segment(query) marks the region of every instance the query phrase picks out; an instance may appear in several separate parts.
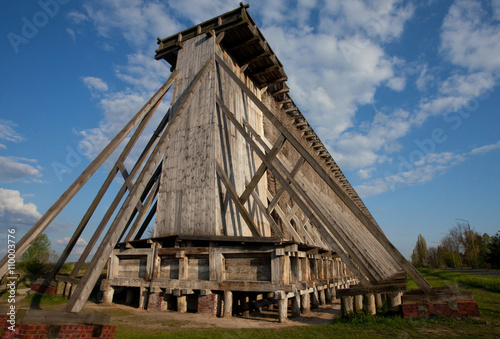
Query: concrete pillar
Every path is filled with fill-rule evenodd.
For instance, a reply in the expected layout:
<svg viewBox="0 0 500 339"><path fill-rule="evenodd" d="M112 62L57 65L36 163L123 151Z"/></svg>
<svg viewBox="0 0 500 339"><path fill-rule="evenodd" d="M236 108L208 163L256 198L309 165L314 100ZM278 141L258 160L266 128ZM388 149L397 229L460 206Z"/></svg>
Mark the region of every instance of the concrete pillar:
<svg viewBox="0 0 500 339"><path fill-rule="evenodd" d="M300 295L295 295L295 296L291 298L291 316L292 318L296 317L300 317L301 302L301 298Z"/></svg>
<svg viewBox="0 0 500 339"><path fill-rule="evenodd" d="M139 304L139 309L147 310L147 307L149 297L149 293L148 289L144 288L145 287L140 287Z"/></svg>
<svg viewBox="0 0 500 339"><path fill-rule="evenodd" d="M102 302L105 304L111 304L113 300L114 292L114 288L110 286L109 286L104 290L103 295L103 297Z"/></svg>
<svg viewBox="0 0 500 339"><path fill-rule="evenodd" d="M57 282L56 295L61 296L63 296L65 291L65 282L61 281L59 281Z"/></svg>
<svg viewBox="0 0 500 339"><path fill-rule="evenodd" d="M310 296L311 298L311 308L314 309L319 307L319 303L318 292L316 288L313 288L313 294L312 292Z"/></svg>
<svg viewBox="0 0 500 339"><path fill-rule="evenodd" d="M342 297L341 298L341 306L342 314L345 315L349 313L353 312L353 297L351 296L344 296Z"/></svg>
<svg viewBox="0 0 500 339"><path fill-rule="evenodd" d="M336 292L337 288L336 286L335 286L331 288L331 292L332 302L336 302L335 301L337 298Z"/></svg>
<svg viewBox="0 0 500 339"><path fill-rule="evenodd" d="M240 303L242 310L242 315L245 317L249 317L250 315L250 307L249 303L250 299L248 296L244 296L240 299Z"/></svg>
<svg viewBox="0 0 500 339"><path fill-rule="evenodd" d="M177 311L181 313L186 313L187 311L187 296L185 295L181 295L177 296Z"/></svg>
<svg viewBox="0 0 500 339"><path fill-rule="evenodd" d="M331 288L327 287L324 292L325 292L325 297L327 305L328 304L332 303L332 301Z"/></svg>
<svg viewBox="0 0 500 339"><path fill-rule="evenodd" d="M278 314L279 322L282 323L286 322L287 318L288 300L289 299L285 296L284 298L278 300Z"/></svg>
<svg viewBox="0 0 500 339"><path fill-rule="evenodd" d="M127 291L125 303L127 305L131 305L133 301L133 297L134 295L133 290L132 288L128 288Z"/></svg>
<svg viewBox="0 0 500 339"><path fill-rule="evenodd" d="M324 289L318 291L319 297L319 304L324 305L326 304L326 300L325 291Z"/></svg>
<svg viewBox="0 0 500 339"><path fill-rule="evenodd" d="M72 290L72 284L68 282L66 282L65 286L64 295L66 298L70 298Z"/></svg>
<svg viewBox="0 0 500 339"><path fill-rule="evenodd" d="M374 294L371 294L371 293L364 296L364 310L366 314L376 315L376 305L375 298Z"/></svg>
<svg viewBox="0 0 500 339"><path fill-rule="evenodd" d="M375 294L376 309L377 308L382 308L383 306L383 297L382 293L379 293Z"/></svg>
<svg viewBox="0 0 500 339"><path fill-rule="evenodd" d="M160 295L160 291L150 291L148 298L147 309L150 310L161 310L161 306L163 297L164 296Z"/></svg>
<svg viewBox="0 0 500 339"><path fill-rule="evenodd" d="M395 312L396 312L400 311L401 305L401 292L388 292L387 294L388 310Z"/></svg>
<svg viewBox="0 0 500 339"><path fill-rule="evenodd" d="M362 312L363 310L363 296L361 295L358 295L354 296L354 310L357 312Z"/></svg>
<svg viewBox="0 0 500 339"><path fill-rule="evenodd" d="M227 318L232 317L233 299L233 295L232 291L224 291L224 308L223 317Z"/></svg>
<svg viewBox="0 0 500 339"><path fill-rule="evenodd" d="M310 294L307 292L300 296L301 300L301 303L302 313L306 313L310 311L311 306L310 299Z"/></svg>

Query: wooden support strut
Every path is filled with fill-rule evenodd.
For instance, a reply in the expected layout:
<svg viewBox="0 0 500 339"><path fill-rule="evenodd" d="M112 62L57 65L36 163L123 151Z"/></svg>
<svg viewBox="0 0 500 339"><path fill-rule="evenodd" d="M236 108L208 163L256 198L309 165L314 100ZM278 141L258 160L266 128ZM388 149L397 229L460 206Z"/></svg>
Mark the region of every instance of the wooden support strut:
<svg viewBox="0 0 500 339"><path fill-rule="evenodd" d="M239 199L242 204L245 204L249 197L256 187L265 173L267 169L266 165L263 161L255 173L251 181L247 186L245 190L241 195ZM268 161L272 161L276 156L280 150L286 140L284 136L280 134L280 136L273 147L267 155L266 157Z"/></svg>
<svg viewBox="0 0 500 339"><path fill-rule="evenodd" d="M234 73L225 62L216 54L216 61L254 103L280 132L284 134L287 139L294 147L306 160L317 173L366 227L378 241L382 243L387 251L401 266L427 295L432 293L432 287L421 275L394 246L386 237L378 227L376 227L356 204L328 174L314 158L271 112Z"/></svg>
<svg viewBox="0 0 500 339"><path fill-rule="evenodd" d="M130 121L125 126L117 135L92 162L72 184L35 224L16 245L16 259L18 259L26 250L43 232L79 191L121 143L140 122L157 102L160 101L171 86L176 78L177 72L174 71L164 84ZM7 272L8 260L7 254L0 262L0 276L2 276Z"/></svg>
<svg viewBox="0 0 500 339"><path fill-rule="evenodd" d="M216 163L216 170L219 177L221 179L230 195L236 207L246 223L254 236L262 237L261 234L248 213L245 208L239 200L238 196L234 188L229 179L220 166L219 163Z"/></svg>
<svg viewBox="0 0 500 339"><path fill-rule="evenodd" d="M148 180L154 172L160 161L165 146L168 141L168 134L171 124L169 124L161 136L139 176L133 189L127 197L123 205L109 229L81 280L66 306L66 311L73 312L80 312L85 304L95 284L105 265L107 260L117 243L124 227L125 218L131 214L140 198ZM177 109L181 108L194 91L194 88L198 83L210 66L213 66L213 58L209 58L203 67L196 76L179 105L176 105ZM177 116L173 113L173 120Z"/></svg>

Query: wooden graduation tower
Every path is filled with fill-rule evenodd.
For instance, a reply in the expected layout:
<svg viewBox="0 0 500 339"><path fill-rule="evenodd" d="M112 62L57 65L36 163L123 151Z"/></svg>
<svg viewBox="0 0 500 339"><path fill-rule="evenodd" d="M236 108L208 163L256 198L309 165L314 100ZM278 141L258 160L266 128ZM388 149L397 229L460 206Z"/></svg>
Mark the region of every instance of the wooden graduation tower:
<svg viewBox="0 0 500 339"><path fill-rule="evenodd" d="M66 311L80 312L107 263L107 277L100 284L105 303L122 298L143 308L209 311L230 316L233 311L245 310L249 302L272 297L279 305L280 319L284 319L289 298L294 314L331 298L338 289L344 289L353 284L357 294L406 289L406 274L410 275L424 293L432 293L430 286L388 240L290 96L283 67L248 13L246 5L165 39L158 39L157 60L165 59L172 67L172 73L167 81L18 244L18 256L34 241L126 137L127 142L115 165L81 221L50 277L73 288ZM100 222L86 249L69 277L61 277L58 273L113 180L120 172L125 182ZM133 168L125 169L124 162L172 84L170 107ZM83 276L77 278L82 265L105 229L105 235ZM145 240L145 231L154 219L154 236ZM6 271L8 260L4 257L0 274Z"/></svg>

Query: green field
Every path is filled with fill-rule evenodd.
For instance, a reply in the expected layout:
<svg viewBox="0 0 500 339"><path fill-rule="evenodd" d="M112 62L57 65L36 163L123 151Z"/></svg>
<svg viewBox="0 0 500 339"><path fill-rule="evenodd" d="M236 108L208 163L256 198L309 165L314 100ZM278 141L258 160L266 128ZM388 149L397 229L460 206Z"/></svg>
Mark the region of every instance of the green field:
<svg viewBox="0 0 500 339"><path fill-rule="evenodd" d="M421 273L434 287L457 285L463 290L471 291L478 303L482 318L478 319L460 320L441 318L427 320L406 320L399 317L392 317L381 315L375 317L362 315L355 316L350 319L338 319L327 325L305 326L277 326L273 329L224 329L220 328L186 329L174 321L170 320L161 321L163 329L161 333L155 333L155 322L147 318L147 313L139 314L120 309L111 311L112 323L119 324L115 338L123 339L160 338L215 338L219 339L228 338L316 338L388 338L450 337L457 338L463 337L474 338L482 337L491 338L500 338L500 278L494 277L426 269L422 269ZM44 309L58 309L63 307L64 298L41 296L31 296L23 301L23 306L35 305ZM409 280L409 288L417 288L413 282ZM0 303L4 303L5 296L0 296ZM165 334L165 325L169 330Z"/></svg>

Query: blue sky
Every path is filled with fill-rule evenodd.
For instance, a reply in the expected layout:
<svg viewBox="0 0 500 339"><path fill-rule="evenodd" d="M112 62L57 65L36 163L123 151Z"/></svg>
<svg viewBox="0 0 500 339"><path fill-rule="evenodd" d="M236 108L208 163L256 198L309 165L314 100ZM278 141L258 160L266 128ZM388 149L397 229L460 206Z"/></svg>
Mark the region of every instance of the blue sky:
<svg viewBox="0 0 500 339"><path fill-rule="evenodd" d="M429 246L436 245L458 218L468 219L476 232L493 234L500 230L500 132L498 82L500 75L500 1L385 1L251 0L249 11L285 67L293 97L389 238L405 256L409 257L420 232L425 237ZM0 117L0 228L15 227L21 236L47 210L107 143L168 77L170 65L153 59L157 36L163 38L239 6L239 1L208 1L196 0L174 1L107 0L95 1L43 0L3 3L1 12ZM61 251L106 173L104 168L84 191L66 209L47 231L56 250ZM82 250L92 233L93 221L74 252Z"/></svg>

